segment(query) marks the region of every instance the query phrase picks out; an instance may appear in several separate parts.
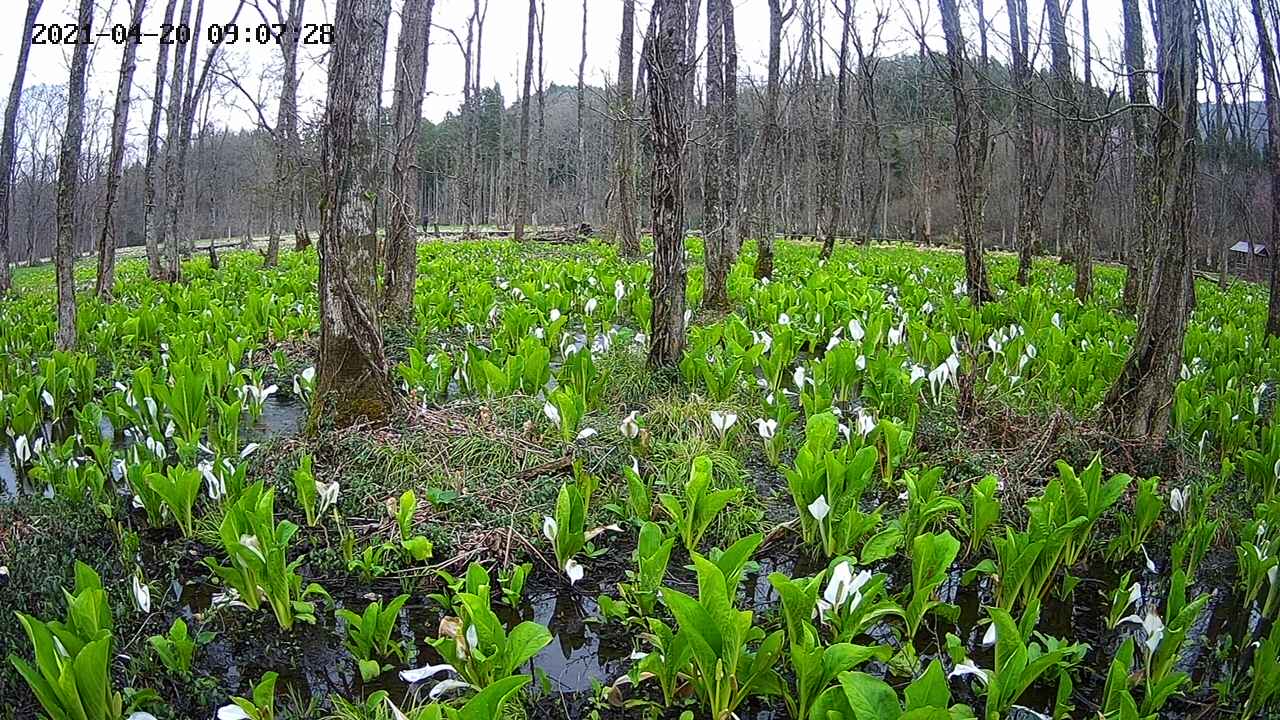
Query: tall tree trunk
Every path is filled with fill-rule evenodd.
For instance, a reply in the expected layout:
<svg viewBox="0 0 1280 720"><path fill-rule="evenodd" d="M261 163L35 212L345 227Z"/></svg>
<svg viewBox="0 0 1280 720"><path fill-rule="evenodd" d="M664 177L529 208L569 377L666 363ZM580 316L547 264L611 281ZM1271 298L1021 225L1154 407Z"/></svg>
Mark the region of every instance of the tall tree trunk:
<svg viewBox="0 0 1280 720"><path fill-rule="evenodd" d="M434 0L406 0L402 13L402 24L398 42L392 119L394 134L390 183L389 232L387 242L384 312L404 318L412 317L414 293L416 283L418 208L418 177L417 158L420 122L428 64L428 52Z"/></svg>
<svg viewBox="0 0 1280 720"><path fill-rule="evenodd" d="M722 182L721 193L721 204L724 221L724 238L726 250L726 276L735 263L741 243L739 213L740 160L739 156L737 75L738 69L738 58L733 0L723 0L720 7L723 29L724 63L723 107L721 115L722 130L721 159Z"/></svg>
<svg viewBox="0 0 1280 720"><path fill-rule="evenodd" d="M537 8L535 0L529 0L527 35L520 122L519 161L516 217L514 224L514 240L520 243L524 238L524 232L529 212L529 178L528 167L530 128L530 105L535 36L535 28Z"/></svg>
<svg viewBox="0 0 1280 720"><path fill-rule="evenodd" d="M1270 274L1269 286L1270 296L1266 328L1267 337L1280 336L1280 263L1277 259L1277 241L1280 237L1280 84L1277 77L1277 62L1275 46L1272 40L1274 17L1268 18L1260 0L1251 0L1251 8L1255 24L1261 58L1265 110L1267 119L1267 159L1270 178L1271 205L1270 220ZM1247 249L1252 253L1252 245Z"/></svg>
<svg viewBox="0 0 1280 720"><path fill-rule="evenodd" d="M1017 281L1022 286L1028 285L1034 252L1039 242L1040 225L1039 178L1035 147L1035 127L1033 101L1030 95L1029 29L1027 0L1006 0L1010 26L1011 63L1010 74L1014 96L1014 145L1019 176L1019 185L1016 228L1016 243L1019 258Z"/></svg>
<svg viewBox="0 0 1280 720"><path fill-rule="evenodd" d="M122 54L112 126L111 145L101 229L98 245L98 260L95 290L98 297L105 301L109 301L113 293L116 243L113 213L121 178L133 78L136 67L136 55L138 43L126 42ZM141 23L146 0L132 0L130 27L138 27Z"/></svg>
<svg viewBox="0 0 1280 720"><path fill-rule="evenodd" d="M164 189L158 236L163 257L160 263L160 278L168 282L175 282L178 278L178 253L176 231L178 208L177 189L183 181L179 164L178 150L180 146L186 61L181 45L174 49L174 68L169 88L170 96L166 116L166 139L164 149ZM184 0L179 23L189 27L193 0Z"/></svg>
<svg viewBox="0 0 1280 720"><path fill-rule="evenodd" d="M993 299L983 256L983 242L986 190L987 156L990 149L986 118L974 116L983 113L982 108L974 109L972 105L976 92L966 52L957 0L939 0L947 51L947 63L954 104L955 139L953 145L956 157L957 203L961 218L960 226L965 258L967 291L974 307ZM984 66L986 53L982 52Z"/></svg>
<svg viewBox="0 0 1280 720"><path fill-rule="evenodd" d="M761 220L757 240L757 259L754 273L756 278L772 278L774 264L774 239L779 181L782 169L782 148L779 112L781 89L781 37L784 24L794 10L794 4L784 16L780 0L769 0L770 18L770 39L768 59L768 73L764 123L761 142L763 161L761 174L759 211Z"/></svg>
<svg viewBox="0 0 1280 720"><path fill-rule="evenodd" d="M378 153L379 107L390 0L339 0L336 7L321 150L324 186L321 220L319 295L321 310L321 340L313 418L332 417L341 427L362 418L383 418L393 403L381 329L376 308L378 247L375 208L382 168Z"/></svg>
<svg viewBox="0 0 1280 720"><path fill-rule="evenodd" d="M851 27L854 20L851 0L845 0L841 20L841 37L836 74L836 99L833 105L832 125L834 136L829 151L829 160L825 169L822 196L824 206L822 210L819 231L822 241L821 258L828 258L832 255L839 223L842 215L848 106L848 55Z"/></svg>
<svg viewBox="0 0 1280 720"><path fill-rule="evenodd" d="M704 276L702 306L709 309L724 310L729 306L726 287L729 249L721 194L724 182L722 159L724 152L724 44L722 0L706 0L707 49L706 54L706 142L703 167L703 204Z"/></svg>
<svg viewBox="0 0 1280 720"><path fill-rule="evenodd" d="M147 153L144 168L144 230L149 276L154 280L160 279L163 274L159 241L159 222L163 214L168 195L167 191L159 197L156 174L160 170L161 152L159 131L162 111L164 107L164 95L169 63L168 59L170 44L159 44L150 118L148 126ZM168 0L164 16L164 26L172 26L178 0ZM167 145L163 150L166 158L168 151Z"/></svg>
<svg viewBox="0 0 1280 720"><path fill-rule="evenodd" d="M681 360L686 342L685 312L686 300L686 269L684 263L684 153L688 132L686 88L690 71L685 49L685 0L655 0L654 12L658 14L658 28L646 57L650 111L654 152L651 181L651 209L655 247L650 292L652 302L651 333L648 361L652 368L675 368Z"/></svg>
<svg viewBox="0 0 1280 720"><path fill-rule="evenodd" d="M4 117L3 137L0 141L0 295L7 294L12 286L10 240L10 208L13 183L13 169L16 153L16 121L24 86L26 70L32 42L32 31L23 32L13 80ZM30 29L35 22L44 0L28 0L25 22L23 27Z"/></svg>
<svg viewBox="0 0 1280 720"><path fill-rule="evenodd" d="M1064 206L1062 211L1065 253L1063 257L1072 259L1076 270L1075 292L1077 299L1086 300L1091 292L1091 244L1087 227L1082 226L1081 215L1088 212L1083 195L1085 179L1084 155L1085 150L1080 123L1076 118L1080 113L1076 81L1072 68L1071 47L1067 36L1066 21L1060 0L1046 0L1046 12L1050 29L1051 62L1058 119L1062 142L1064 177Z"/></svg>
<svg viewBox="0 0 1280 720"><path fill-rule="evenodd" d="M1181 363L1185 330L1193 300L1191 223L1194 207L1194 184L1198 138L1198 27L1194 0L1163 0L1162 11L1158 17L1160 113L1153 131L1154 164L1150 198L1155 218L1149 287L1141 308L1132 350L1121 373L1108 394L1104 405L1117 432L1126 437L1139 438L1154 446L1165 442L1169 428L1173 395Z"/></svg>
<svg viewBox="0 0 1280 720"><path fill-rule="evenodd" d="M295 205L294 227L295 237L295 249L305 248L309 243L301 214L297 210L298 187L301 182L301 151L297 128L297 55L299 35L286 32L279 43L283 62L282 81L273 140L275 148L274 167L274 179L268 212L268 247L264 260L264 266L273 267L278 264L283 213L288 205ZM290 28L299 27L305 10L305 0L291 0L287 17L282 8L283 0L276 0L274 6L276 13L275 22Z"/></svg>
<svg viewBox="0 0 1280 720"><path fill-rule="evenodd" d="M75 347L77 334L74 265L76 254L75 229L75 211L77 190L80 183L81 145L83 139L87 65L89 44L82 42L74 45L71 61L69 78L66 123L61 146L57 186L57 231L54 255L56 278L58 325L56 335L56 347L61 350L69 350ZM76 25L87 33L92 25L94 5L93 0L80 0Z"/></svg>
<svg viewBox="0 0 1280 720"><path fill-rule="evenodd" d="M579 223L585 223L587 208L586 149L584 132L586 107L585 98L585 68L587 59L588 37L588 7L587 0L582 1L582 19L581 52L579 62L577 91L575 160L576 196L576 218ZM628 75L630 68L630 54L628 50Z"/></svg>
<svg viewBox="0 0 1280 720"><path fill-rule="evenodd" d="M619 45L617 90L618 96L617 119L614 124L617 152L614 171L615 181L615 226L620 252L626 258L637 258L640 253L640 243L636 228L635 205L634 149L635 145L631 114L633 109L633 69L635 0L623 0L622 28Z"/></svg>
<svg viewBox="0 0 1280 720"><path fill-rule="evenodd" d="M1154 158L1151 143L1148 81L1146 71L1146 55L1141 10L1138 0L1121 0L1123 10L1125 71L1127 75L1130 127L1134 149L1133 195L1134 209L1132 227L1130 231L1131 240L1126 259L1126 278L1123 294L1123 305L1127 312L1136 313L1145 300L1151 267L1151 252L1155 221L1155 207L1151 200Z"/></svg>

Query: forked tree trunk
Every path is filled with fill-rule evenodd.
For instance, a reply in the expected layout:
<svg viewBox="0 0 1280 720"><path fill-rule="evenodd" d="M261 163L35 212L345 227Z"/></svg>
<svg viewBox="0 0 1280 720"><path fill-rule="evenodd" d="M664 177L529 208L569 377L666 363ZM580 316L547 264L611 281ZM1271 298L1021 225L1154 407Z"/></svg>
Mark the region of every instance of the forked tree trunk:
<svg viewBox="0 0 1280 720"><path fill-rule="evenodd" d="M1146 71L1146 55L1141 10L1138 0L1121 0L1123 11L1125 69L1127 76L1130 123L1134 150L1133 187L1134 214L1130 234L1132 238L1126 259L1126 277L1123 294L1123 305L1127 312L1136 313L1145 300L1151 265L1151 249L1154 221L1154 206L1150 199L1153 164L1150 128L1150 100Z"/></svg>
<svg viewBox="0 0 1280 720"><path fill-rule="evenodd" d="M954 104L957 203L960 215L960 226L965 258L967 292L974 307L993 299L986 270L982 249L986 193L985 180L989 139L985 120L975 118L976 112L972 105L975 93L972 72L967 59L957 0L939 0L947 51L947 63Z"/></svg>
<svg viewBox="0 0 1280 720"><path fill-rule="evenodd" d="M618 96L617 118L614 127L617 150L614 170L615 188L615 220L614 227L621 255L626 258L637 258L640 253L640 243L636 228L635 205L634 149L635 145L631 116L633 108L633 81L635 0L623 0L622 28L619 45L617 90Z"/></svg>
<svg viewBox="0 0 1280 720"><path fill-rule="evenodd" d="M7 294L12 286L10 239L10 197L12 189L13 166L16 154L16 122L25 80L26 70L32 42L32 32L23 32L15 72L4 116L3 136L0 140L0 295ZM32 27L43 4L43 0L28 0L24 29Z"/></svg>
<svg viewBox="0 0 1280 720"><path fill-rule="evenodd" d="M1193 300L1192 269L1192 222L1196 165L1197 125L1198 27L1194 0L1164 0L1159 31L1158 71L1161 101L1153 139L1154 157L1151 201L1155 223L1151 247L1151 271L1147 295L1139 310L1139 323L1131 352L1118 379L1109 392L1104 405L1117 432L1125 437L1139 438L1154 446L1163 443L1168 434L1174 390L1180 369L1185 331Z"/></svg>
<svg viewBox="0 0 1280 720"><path fill-rule="evenodd" d="M170 95L166 116L166 139L164 149L164 189L162 207L159 220L161 229L157 232L162 257L159 261L159 278L169 282L177 281L178 255L176 231L178 207L177 202L177 189L182 181L178 155L181 133L186 59L180 45L174 48L174 69L169 87ZM179 24L189 26L193 0L184 0Z"/></svg>
<svg viewBox="0 0 1280 720"><path fill-rule="evenodd" d="M658 27L646 57L649 99L654 153L651 180L651 209L655 247L650 292L652 303L651 332L648 362L651 367L670 369L678 365L685 349L686 269L684 263L684 150L688 135L686 93L689 72L685 52L685 0L655 0L654 11L658 17Z"/></svg>
<svg viewBox="0 0 1280 720"><path fill-rule="evenodd" d="M724 171L722 161L724 150L724 93L725 87L722 0L706 0L706 29L707 33L705 106L706 124L706 146L704 150L703 177L703 204L704 276L702 306L714 310L725 310L728 306L726 283L729 264L725 214L721 196L724 182Z"/></svg>
<svg viewBox="0 0 1280 720"><path fill-rule="evenodd" d="M389 223L383 308L385 313L402 318L412 317L416 280L419 189L417 159L420 122L428 65L428 52L434 0L407 0L402 11L402 23L396 56L395 91L392 113L394 133L389 198Z"/></svg>
<svg viewBox="0 0 1280 720"><path fill-rule="evenodd" d="M153 280L160 279L163 273L160 254L158 222L164 211L164 204L167 200L167 193L158 200L161 206L157 207L158 193L156 174L161 160L159 132L162 111L164 107L164 95L169 63L168 59L170 44L159 44L147 142L147 153L144 168L144 231L149 275ZM168 0L163 21L164 26L172 26L178 0Z"/></svg>
<svg viewBox="0 0 1280 720"><path fill-rule="evenodd" d="M294 205L295 250L305 248L309 243L297 201L299 195L301 152L297 129L297 54L300 35L296 33L285 33L281 39L280 49L283 62L281 94L279 98L273 143L275 147L274 180L268 212L268 246L264 262L268 268L278 265L283 212L290 203ZM291 0L287 17L281 6L284 0L275 0L276 23L292 28L300 27L306 0Z"/></svg>
<svg viewBox="0 0 1280 720"><path fill-rule="evenodd" d="M1280 336L1280 262L1276 259L1280 254L1275 252L1280 234L1280 84L1277 77L1277 62L1275 46L1272 40L1274 17L1269 18L1262 5L1262 0L1251 0L1251 8L1259 44L1263 82L1264 102L1267 120L1267 157L1271 188L1270 231L1271 242L1269 291L1270 295L1266 331L1268 337ZM1248 249L1252 257L1253 248L1251 244ZM1226 276L1224 259L1223 278Z"/></svg>
<svg viewBox="0 0 1280 720"><path fill-rule="evenodd" d="M70 69L66 123L60 153L56 210L57 218L56 244L54 253L56 278L58 325L56 335L56 347L61 350L70 350L76 346L76 309L74 265L76 255L75 232L75 210L80 168L89 44L82 42L74 45ZM78 27L87 29L92 26L94 0L80 0L77 21Z"/></svg>
<svg viewBox="0 0 1280 720"><path fill-rule="evenodd" d="M832 123L834 135L829 152L829 159L825 169L822 195L824 204L821 214L819 232L823 241L820 257L828 258L832 255L841 215L845 158L845 147L847 134L848 84L847 64L851 25L854 20L851 0L845 0L841 20L841 40L836 71L837 79L836 101L833 105Z"/></svg>
<svg viewBox="0 0 1280 720"><path fill-rule="evenodd" d="M513 239L518 242L524 240L524 232L529 213L529 175L528 168L530 128L530 105L535 36L536 15L537 11L536 0L529 0L527 36L520 121L519 161L516 217L514 225Z"/></svg>
<svg viewBox="0 0 1280 720"><path fill-rule="evenodd" d="M127 42L123 50L113 117L111 143L106 189L98 248L98 262L95 289L97 296L105 301L110 299L113 291L116 243L113 213L121 178L133 78L136 67L136 55L138 43ZM130 27L140 27L146 0L132 0Z"/></svg>
<svg viewBox="0 0 1280 720"><path fill-rule="evenodd" d="M321 309L321 341L313 419L332 418L340 427L362 419L383 418L391 409L393 401L380 323L376 309L378 248L375 208L380 183L381 165L378 152L379 104L390 0L339 0L336 7L321 150L324 184L321 220L319 294Z"/></svg>
<svg viewBox="0 0 1280 720"><path fill-rule="evenodd" d="M1092 281L1092 245L1088 217L1088 181L1084 159L1087 151L1080 122L1075 119L1082 109L1078 97L1076 79L1072 70L1072 56L1066 28L1066 20L1060 0L1046 0L1046 13L1049 21L1052 69L1064 160L1064 197L1063 218L1064 244L1076 270L1075 295L1081 301L1087 300L1091 293Z"/></svg>
<svg viewBox="0 0 1280 720"><path fill-rule="evenodd" d="M779 120L781 87L781 40L783 25L794 10L794 4L785 16L781 8L781 0L769 0L770 16L770 38L765 113L761 144L764 161L762 170L763 178L759 185L761 195L759 203L760 223L757 240L757 258L754 273L756 278L772 278L774 266L774 246L775 214L777 205L778 183L782 168L782 154L781 129Z"/></svg>

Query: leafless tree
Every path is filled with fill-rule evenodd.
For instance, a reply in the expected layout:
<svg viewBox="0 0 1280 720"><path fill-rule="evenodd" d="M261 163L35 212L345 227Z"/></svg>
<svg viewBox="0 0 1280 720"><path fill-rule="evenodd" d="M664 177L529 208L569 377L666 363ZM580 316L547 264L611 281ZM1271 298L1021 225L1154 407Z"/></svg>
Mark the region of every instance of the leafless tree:
<svg viewBox="0 0 1280 720"><path fill-rule="evenodd" d="M294 208L295 249L300 250L309 245L305 224L305 206L300 201L302 151L298 130L298 73L297 69L299 33L284 32L279 40L282 59L281 85L274 134L275 153L272 186L268 216L268 247L264 260L266 267L275 266L278 262L281 228L281 215L292 200ZM286 10L285 0L264 0L275 16L270 19L260 2L255 2L255 7L264 23L300 29L305 10L306 0L289 0Z"/></svg>
<svg viewBox="0 0 1280 720"><path fill-rule="evenodd" d="M27 64L32 43L32 29L44 0L28 0L24 26L27 30L22 36L13 79L4 117L3 137L0 141L0 294L7 294L11 288L10 211L11 195L13 187L13 170L16 153L16 123L24 87Z"/></svg>
<svg viewBox="0 0 1280 720"><path fill-rule="evenodd" d="M434 0L406 0L402 13L402 21L396 58L395 95L392 109L393 137L390 185L390 219L387 243L386 272L383 308L387 313L409 318L413 310L413 296L416 283L418 207L417 159L420 121L428 66L428 52Z"/></svg>
<svg viewBox="0 0 1280 720"><path fill-rule="evenodd" d="M379 107L390 0L339 0L336 6L321 149L324 189L321 224L319 294L321 310L321 337L315 408L343 426L361 418L379 418L389 411L393 402L381 328L376 308L378 246L375 209L381 174L378 153Z"/></svg>
<svg viewBox="0 0 1280 720"><path fill-rule="evenodd" d="M967 292L975 307L993 299L983 255L983 242L988 164L990 145L988 121L980 107L975 107L977 96L973 70L968 60L957 0L938 0L947 49L946 58L954 105L954 110L957 205L961 216L960 229L965 258ZM985 39L981 44L980 59L986 65ZM979 28L985 28L985 18L979 17Z"/></svg>
<svg viewBox="0 0 1280 720"><path fill-rule="evenodd" d="M678 365L686 345L686 270L684 262L684 153L688 134L686 93L689 71L685 42L685 0L655 0L653 12L657 14L657 27L646 58L653 153L651 181L651 212L655 247L650 292L652 301L651 332L648 362L651 367L671 369Z"/></svg>
<svg viewBox="0 0 1280 720"><path fill-rule="evenodd" d="M1273 250L1276 238L1280 238L1280 84L1277 77L1277 61L1273 33L1277 27L1277 19L1273 13L1274 6L1270 1L1264 10L1263 0L1251 0L1251 8L1261 55L1261 68L1263 83L1264 103L1267 121L1267 159L1271 188L1270 227ZM1280 335L1280 263L1274 258L1279 253L1272 251L1269 285L1270 297L1266 329L1267 335L1272 337Z"/></svg>
<svg viewBox="0 0 1280 720"><path fill-rule="evenodd" d="M1169 428L1174 389L1181 365L1184 335L1194 297L1191 242L1198 136L1198 28L1195 0L1164 0L1157 16L1158 36L1157 66L1160 92L1159 115L1153 129L1154 157L1150 201L1155 222L1150 247L1151 272L1144 300L1139 309L1139 324L1130 355L1104 403L1117 431L1126 437L1140 438L1154 445L1164 442Z"/></svg>
<svg viewBox="0 0 1280 720"><path fill-rule="evenodd" d="M102 225L98 246L98 260L95 292L102 300L109 300L113 292L116 248L117 244L113 217L121 176L126 143L126 134L138 43L126 42L123 49L117 88L111 135L111 155L109 161L106 194L102 214ZM140 27L147 0L132 0L130 27Z"/></svg>
<svg viewBox="0 0 1280 720"><path fill-rule="evenodd" d="M634 163L635 145L632 114L633 110L633 85L635 0L622 0L623 8L618 60L617 99L614 122L615 161L613 170L615 190L614 210L612 228L617 240L620 252L624 257L633 258L640 254L639 238L636 231L635 204L635 172Z"/></svg>
<svg viewBox="0 0 1280 720"><path fill-rule="evenodd" d="M529 0L526 51L520 121L519 161L518 174L517 209L514 227L514 240L520 241L524 240L524 232L529 213L529 174L528 169L530 129L530 105L537 9L536 0Z"/></svg>
<svg viewBox="0 0 1280 720"><path fill-rule="evenodd" d="M67 351L75 347L77 334L74 265L76 255L75 230L75 212L76 196L80 181L81 147L84 132L85 90L89 43L80 41L73 47L68 86L68 99L66 123L61 148L58 177L57 218L58 223L55 256L58 325L55 339L58 349ZM93 0L80 0L78 5L77 24L79 28L91 28L94 8Z"/></svg>
<svg viewBox="0 0 1280 720"><path fill-rule="evenodd" d="M845 0L841 16L841 39L836 71L836 98L832 108L833 138L828 151L828 162L823 174L823 190L821 194L824 204L819 230L822 241L821 257L828 258L832 254L842 214L846 139L847 135L848 100L848 58L851 27L854 20L851 0Z"/></svg>

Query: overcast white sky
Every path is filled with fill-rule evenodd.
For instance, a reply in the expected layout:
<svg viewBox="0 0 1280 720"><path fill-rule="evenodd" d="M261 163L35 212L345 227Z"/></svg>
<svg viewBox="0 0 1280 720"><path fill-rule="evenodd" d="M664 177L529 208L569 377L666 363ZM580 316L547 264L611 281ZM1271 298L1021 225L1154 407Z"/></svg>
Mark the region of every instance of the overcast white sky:
<svg viewBox="0 0 1280 720"><path fill-rule="evenodd" d="M463 36L472 0L436 0L424 116L437 121L460 104L463 67L460 50L444 27L453 28ZM528 0L489 0L483 47L483 74L486 84L499 82L509 103L517 95L520 66L524 58ZM582 0L546 0L545 69L547 83L576 84L582 25ZM878 9L889 17L884 49L893 53L914 43L910 29L918 20L918 1L926 7L930 45L941 46L935 0L854 0L855 11L863 28L871 25ZM598 85L616 73L616 50L621 21L621 0L588 0L588 83ZM767 0L735 0L741 74L761 77L767 52L768 10ZM227 61L248 89L272 107L277 90L271 79L280 57L275 45L239 44L226 50ZM0 0L0 95L7 94L25 21L26 0ZM132 139L144 133L158 44L151 38L141 45L133 95L136 100L130 123ZM1100 54L1114 56L1120 42L1121 20L1119 0L1090 0L1095 45ZM68 46L33 46L26 84L65 84L69 51ZM322 48L303 48L300 104L304 115L318 110L323 101L326 69ZM94 45L89 85L91 91L109 99L114 93L121 48L105 39ZM211 111L221 121L239 127L253 126L256 117L240 94L230 91ZM986 0L993 54L1004 55L1006 21L1003 1ZM127 0L98 0L95 26L128 22ZM76 0L46 0L37 22L71 22L75 18ZM237 0L206 0L202 34L210 24L229 22ZM308 0L305 22L324 22L332 19L335 0ZM163 18L164 0L149 0L143 30L156 31ZM637 52L652 0L637 0ZM394 0L387 54L394 53L401 0ZM237 21L243 27L262 22L249 0ZM830 0L820 0L828 4L827 42L834 46L837 32ZM383 103L389 104L392 72L388 63ZM1068 0L1069 12L1078 22L1079 0ZM1036 17L1041 2L1032 1Z"/></svg>

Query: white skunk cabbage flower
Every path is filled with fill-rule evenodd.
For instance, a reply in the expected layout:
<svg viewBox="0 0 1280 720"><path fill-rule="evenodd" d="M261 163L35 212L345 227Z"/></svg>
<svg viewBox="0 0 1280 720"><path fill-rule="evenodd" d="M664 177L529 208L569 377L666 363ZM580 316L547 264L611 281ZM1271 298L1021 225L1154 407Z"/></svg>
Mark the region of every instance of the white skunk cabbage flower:
<svg viewBox="0 0 1280 720"><path fill-rule="evenodd" d="M561 417L557 408L549 402L545 402L543 409L544 415L555 425L559 426L561 422Z"/></svg>
<svg viewBox="0 0 1280 720"><path fill-rule="evenodd" d="M585 573L585 568L580 564L571 558L565 563L564 571L571 585L582 579Z"/></svg>
<svg viewBox="0 0 1280 720"><path fill-rule="evenodd" d="M728 431L737 421L737 415L731 412L723 412L712 410L710 413L710 419L713 426L721 437L725 436Z"/></svg>
<svg viewBox="0 0 1280 720"><path fill-rule="evenodd" d="M638 424L638 411L631 411L621 422L619 426L619 433L629 440L633 440L638 437L640 428Z"/></svg>
<svg viewBox="0 0 1280 720"><path fill-rule="evenodd" d="M558 531L558 524L555 519L549 516L544 516L542 528L543 535L554 544Z"/></svg>
<svg viewBox="0 0 1280 720"><path fill-rule="evenodd" d="M767 441L775 437L778 426L778 422L774 419L765 419L761 418L754 421L758 433L761 438Z"/></svg>
<svg viewBox="0 0 1280 720"><path fill-rule="evenodd" d="M820 495L815 501L808 505L807 509L811 516L820 523L827 517L830 511L830 507L824 495Z"/></svg>
<svg viewBox="0 0 1280 720"><path fill-rule="evenodd" d="M131 578L131 584L132 594L135 606L142 613L149 613L151 609L151 600L150 589L148 585L142 582L138 575L134 574Z"/></svg>

